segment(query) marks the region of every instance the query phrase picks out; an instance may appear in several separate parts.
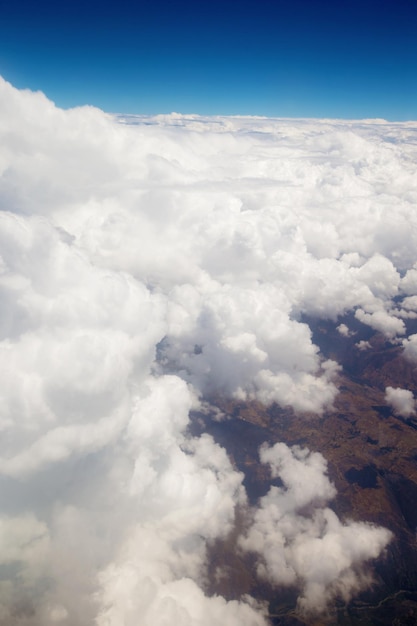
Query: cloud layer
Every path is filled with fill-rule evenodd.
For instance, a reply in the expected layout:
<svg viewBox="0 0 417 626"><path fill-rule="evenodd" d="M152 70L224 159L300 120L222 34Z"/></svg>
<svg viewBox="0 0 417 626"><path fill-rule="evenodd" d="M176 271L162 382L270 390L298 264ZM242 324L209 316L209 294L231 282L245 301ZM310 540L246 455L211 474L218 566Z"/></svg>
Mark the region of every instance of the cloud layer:
<svg viewBox="0 0 417 626"><path fill-rule="evenodd" d="M336 319L348 311L393 342L402 341L406 358L415 360L415 335L407 336L407 320L417 317L416 215L417 181L413 140L417 125L376 122L291 121L254 118L203 118L195 116L114 117L90 107L62 111L41 94L17 90L0 79L0 355L2 375L0 464L2 549L0 560L0 622L9 625L88 624L196 624L265 625L265 610L249 597L234 602L204 595L208 545L233 529L236 506L247 507L242 475L233 469L225 451L206 434L196 439L187 434L190 409L217 395L289 406L296 411L320 413L331 408L336 395L339 364L322 359L306 320L309 316ZM286 485L285 491L273 487L255 511L247 511L253 525L241 545L260 554L259 574L279 584L300 586L300 608L322 610L338 593L347 598L367 581L361 565L380 554L390 537L384 529L341 523L325 503L335 495L322 456L280 445L262 451L261 458ZM404 396L394 389L387 401L404 412ZM317 551L324 555L319 572L313 562ZM282 525L291 521L291 538ZM341 333L348 336L351 330L343 323Z"/></svg>

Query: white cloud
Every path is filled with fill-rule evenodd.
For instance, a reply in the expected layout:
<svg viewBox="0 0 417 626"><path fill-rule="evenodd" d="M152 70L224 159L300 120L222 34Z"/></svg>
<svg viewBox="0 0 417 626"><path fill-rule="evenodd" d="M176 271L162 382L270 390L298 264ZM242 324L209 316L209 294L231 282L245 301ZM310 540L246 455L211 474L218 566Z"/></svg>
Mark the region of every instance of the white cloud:
<svg viewBox="0 0 417 626"><path fill-rule="evenodd" d="M369 341L361 340L355 344L357 348L361 351L364 351L372 348L372 346Z"/></svg>
<svg viewBox="0 0 417 626"><path fill-rule="evenodd" d="M287 302L274 287L269 285L247 288L236 286L222 286L211 282L197 289L182 286L172 292L170 305L168 334L162 352L166 367L173 371L183 371L183 375L199 390L206 393L222 392L240 399L244 398L259 399L267 403L275 401L283 405L290 405L298 410L322 412L324 406L330 406L337 392L332 380L336 370L335 364L321 364L316 346L311 342L311 332L307 325L290 319L287 310Z"/></svg>
<svg viewBox="0 0 417 626"><path fill-rule="evenodd" d="M209 626L216 623L223 623L233 626L244 624L251 626L267 626L262 613L264 609L252 601L244 603L236 601L227 602L219 596L208 599L191 579L184 579L163 583L159 580L148 576L144 578L138 575L134 568L128 565L123 569L113 569L106 572L103 581L107 593L105 605L97 618L97 626L118 626L122 623L134 623L139 615L142 626L152 626L156 624L163 626L175 623L179 626Z"/></svg>
<svg viewBox="0 0 417 626"><path fill-rule="evenodd" d="M346 324L343 323L338 325L337 328L338 332L343 336L347 337L351 336L352 333L349 328Z"/></svg>
<svg viewBox="0 0 417 626"><path fill-rule="evenodd" d="M404 347L404 357L411 362L417 364L417 334L413 334L408 337L401 342Z"/></svg>
<svg viewBox="0 0 417 626"><path fill-rule="evenodd" d="M408 295L413 296L417 295L417 264L415 263L412 268L408 269L404 277L401 279L400 286L401 291Z"/></svg>
<svg viewBox="0 0 417 626"><path fill-rule="evenodd" d="M415 400L413 394L410 390L388 386L385 390L385 400L393 409L396 414L405 417L409 417L415 413Z"/></svg>
<svg viewBox="0 0 417 626"><path fill-rule="evenodd" d="M361 309L357 309L355 313L356 319L382 333L389 338L393 338L400 334L400 335L405 333L405 325L403 321L397 317L394 316L383 310L378 310L371 313L368 313Z"/></svg>
<svg viewBox="0 0 417 626"><path fill-rule="evenodd" d="M278 585L299 587L298 607L303 612L324 612L335 597L341 597L347 602L354 593L370 584L372 580L363 568L367 560L377 557L390 540L392 534L387 530L362 523L341 523L333 511L325 506L326 502L334 497L336 493L334 486L328 479L326 462L321 455L298 447L288 448L285 444L279 443L269 448L262 448L260 452L261 462L270 464L272 476L282 479L283 487L271 487L267 495L261 498L259 507L253 511L253 522L246 534L240 538L240 545L243 550L255 553L259 557L257 567L258 574Z"/></svg>
<svg viewBox="0 0 417 626"><path fill-rule="evenodd" d="M17 90L0 78L0 363L2 371L0 406L1 519L8 538L14 523L34 549L24 550L16 537L10 540L14 566L1 570L0 613L5 624L14 622L20 601L28 607L28 625L107 623L136 623L140 611L146 624L181 623L263 624L263 612L249 597L236 602L204 596L207 545L233 527L235 506L245 501L241 475L233 469L225 451L205 435L195 439L187 435L190 408L214 394L278 404L300 411L321 413L332 406L337 390L338 363L323 360L305 318L337 318L355 310L357 319L393 341L406 331L407 311L414 311L417 179L410 124L179 116L116 118L91 107L62 111L41 94ZM358 580L356 566L379 553L386 541L386 531L359 526L359 536L369 537L369 549L359 554L351 530L320 505L305 527L297 510L299 499L330 498L334 491L324 474L324 460L313 455L298 459L288 452L284 464L290 473L308 467L314 478L310 492L289 482L300 546L293 538L293 558L270 566L293 577L301 554L314 552L312 544L340 552L333 586L326 577L315 592L318 575L311 566L300 604L320 606L335 593L352 593ZM414 334L403 340L405 358L414 359ZM21 589L22 572L32 572ZM270 511L269 500L258 511Z"/></svg>
<svg viewBox="0 0 417 626"><path fill-rule="evenodd" d="M192 400L184 382L174 376L148 381L149 394L137 401L127 432L127 445L134 462L134 469L127 487L131 498L140 512L135 523L127 531L115 560L99 574L100 590L97 596L100 606L98 624L132 623L140 616L141 623L149 625L171 623L208 625L223 619L232 624L247 624L256 626L265 624L262 612L251 607L251 601L227 602L221 597L207 598L197 583L203 580L206 561L206 542L225 535L232 529L236 504L245 502L241 475L233 470L225 452L206 435L197 439L187 440L182 433L188 421L188 413Z"/></svg>
<svg viewBox="0 0 417 626"><path fill-rule="evenodd" d="M403 299L402 303L402 307L408 310L416 311L417 309L417 296L411 296Z"/></svg>
<svg viewBox="0 0 417 626"><path fill-rule="evenodd" d="M6 434L13 433L13 437L6 436L1 445L0 473L15 475L31 472L46 463L97 450L116 439L130 413L130 387L133 376L136 385L147 375L154 358L156 342L164 335L163 305L159 296L153 295L141 284L126 275L95 267L76 247L61 238L59 231L51 224L38 218L28 218L2 213L0 217L0 239L3 243L3 272L0 278L0 288L4 305L2 313L3 340L0 344L0 361L4 372L1 403L1 426Z"/></svg>

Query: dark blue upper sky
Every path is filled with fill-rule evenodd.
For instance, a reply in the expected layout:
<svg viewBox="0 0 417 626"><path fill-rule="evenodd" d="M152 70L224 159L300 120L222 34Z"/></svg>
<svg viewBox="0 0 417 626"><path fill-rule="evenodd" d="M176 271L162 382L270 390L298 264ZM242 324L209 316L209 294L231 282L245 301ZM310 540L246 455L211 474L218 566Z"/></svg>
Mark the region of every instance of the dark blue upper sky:
<svg viewBox="0 0 417 626"><path fill-rule="evenodd" d="M56 1L48 0L0 0L0 74L16 86L42 90L61 107L92 103L107 111L129 113L153 113L172 112L211 114L245 114L292 117L339 117L348 118L381 117L394 120L417 119L417 0L242 0L236 4L229 1L155 0L151 3L122 1L105 3L94 0Z"/></svg>

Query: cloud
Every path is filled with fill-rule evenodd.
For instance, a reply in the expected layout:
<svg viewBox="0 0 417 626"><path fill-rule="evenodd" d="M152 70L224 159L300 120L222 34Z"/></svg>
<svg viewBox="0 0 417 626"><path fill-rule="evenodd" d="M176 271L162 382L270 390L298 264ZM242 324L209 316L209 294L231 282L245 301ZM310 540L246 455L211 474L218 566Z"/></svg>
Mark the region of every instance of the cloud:
<svg viewBox="0 0 417 626"><path fill-rule="evenodd" d="M408 269L404 276L401 280L400 285L401 291L410 296L414 296L417 295L417 265L416 263L409 269Z"/></svg>
<svg viewBox="0 0 417 626"><path fill-rule="evenodd" d="M401 342L404 347L404 357L409 361L413 363L417 363L417 334L413 334L408 337Z"/></svg>
<svg viewBox="0 0 417 626"><path fill-rule="evenodd" d="M2 445L0 472L16 476L32 472L47 463L97 450L115 440L129 416L131 400L129 386L133 375L137 385L148 373L154 358L156 342L164 335L163 305L159 298L129 276L94 267L82 253L62 238L55 227L37 217L28 218L4 212L0 216L0 239L3 243L3 271L0 281L3 306L1 316L3 339L0 345L0 359L4 372L2 402L2 427L7 432L13 432L13 438L6 437Z"/></svg>
<svg viewBox="0 0 417 626"><path fill-rule="evenodd" d="M316 346L311 342L311 332L307 325L290 319L287 310L287 304L273 287L244 288L236 286L221 286L212 283L197 290L188 286L173 289L170 306L168 335L161 349L162 360L170 371L182 371L184 376L198 389L204 393L222 392L240 399L259 399L267 404L276 401L283 405L290 405L299 410L321 412L324 406L331 404L336 394L336 388L332 381L337 370L336 363L321 363Z"/></svg>
<svg viewBox="0 0 417 626"><path fill-rule="evenodd" d="M372 348L371 344L368 341L362 340L355 344L355 345L360 351L364 351Z"/></svg>
<svg viewBox="0 0 417 626"><path fill-rule="evenodd" d="M370 584L372 580L364 567L366 561L379 555L390 540L392 534L387 530L362 523L341 523L333 511L324 505L337 494L334 486L327 477L327 464L321 455L297 446L290 448L282 443L260 449L261 462L269 464L273 478L281 478L283 487L272 486L253 513L253 522L246 534L240 538L240 545L243 550L252 552L258 555L257 571L259 576L271 581L276 585L292 586L299 589L298 608L303 612L323 612L336 597L342 597L346 602L357 592Z"/></svg>
<svg viewBox="0 0 417 626"><path fill-rule="evenodd" d="M137 576L135 570L127 569L106 572L106 583L108 576L109 581L108 600L109 606L104 608L98 617L97 622L99 626L105 625L116 626L129 620L135 620L140 614L142 625L149 626L155 624L168 625L174 622L180 626L208 626L214 623L226 623L232 626L238 626L243 623L249 626L265 626L266 622L262 616L262 608L252 601L244 604L237 601L226 602L223 598L216 596L210 599L204 596L201 590L192 580L188 579L162 584L147 577L143 579Z"/></svg>
<svg viewBox="0 0 417 626"><path fill-rule="evenodd" d="M415 413L415 400L412 392L408 390L400 388L395 388L388 386L385 390L385 400L393 409L396 414L405 417L409 417Z"/></svg>
<svg viewBox="0 0 417 626"><path fill-rule="evenodd" d="M234 528L236 507L245 508L243 476L233 468L226 452L207 435L190 436L190 411L219 396L281 404L301 413L323 414L334 403L341 364L322 357L308 319L333 319L345 335L344 314L355 312L356 319L394 342L403 334L404 357L414 359L414 336L406 329L416 294L416 179L411 124L182 116L116 117L90 107L61 111L42 94L17 90L0 78L0 364L2 372L0 408L0 516L2 532L7 539L0 564L0 622L28 626L138 623L226 624L258 625L266 623L265 609L247 596L234 601L206 595L208 546ZM302 582L300 606L321 609L337 594L347 597L364 584L363 563L381 553L389 537L384 529L341 523L324 503L335 494L321 456L280 447L262 451L262 458L287 483L286 491L274 487L251 515L254 529L265 516L259 572L283 583ZM285 506L284 518L292 521L291 551L279 556L286 530L275 511ZM314 568L314 550L323 550L323 573ZM255 530L241 540L254 550ZM271 561L265 555L265 545L271 546ZM310 565L303 575L301 559Z"/></svg>
<svg viewBox="0 0 417 626"><path fill-rule="evenodd" d="M150 379L148 394L137 402L127 432L128 448L134 461L134 468L127 488L132 501L139 512L135 523L128 529L115 559L99 574L100 590L96 593L100 607L97 624L118 624L140 619L143 624L166 624L174 620L180 624L210 624L223 619L232 624L246 624L256 626L265 624L260 607L251 601L227 602L221 597L207 598L196 582L203 580L206 562L206 542L227 535L233 526L235 505L246 502L241 475L233 470L225 452L206 435L192 440L186 439L183 434L192 400L184 382L177 377L169 376L156 380Z"/></svg>
<svg viewBox="0 0 417 626"><path fill-rule="evenodd" d="M392 338L405 333L405 327L404 322L396 317L394 317L385 311L381 310L370 313L367 313L361 309L357 309L354 316L361 322L384 334L387 338Z"/></svg>
<svg viewBox="0 0 417 626"><path fill-rule="evenodd" d="M347 337L351 336L354 334L349 328L346 324L343 323L338 326L337 325L337 330L342 336Z"/></svg>

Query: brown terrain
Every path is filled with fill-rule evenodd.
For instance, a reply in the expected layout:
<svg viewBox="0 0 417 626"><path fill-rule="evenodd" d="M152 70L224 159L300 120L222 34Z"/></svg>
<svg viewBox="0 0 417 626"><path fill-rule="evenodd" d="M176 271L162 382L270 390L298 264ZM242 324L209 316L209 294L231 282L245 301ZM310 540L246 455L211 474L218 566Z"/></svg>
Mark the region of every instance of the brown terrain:
<svg viewBox="0 0 417 626"><path fill-rule="evenodd" d="M328 462L329 476L337 488L337 496L329 505L342 520L368 521L390 529L394 535L385 555L372 563L375 582L373 588L357 596L348 604L339 602L328 616L306 618L296 614L296 590L282 590L258 582L254 575L254 561L249 557L239 556L233 536L211 548L208 591L222 594L229 598L237 598L246 593L268 602L271 624L285 626L332 624L382 626L417 625L417 419L397 417L385 401L385 388L389 386L407 388L417 395L417 378L415 366L403 359L401 347L385 341L381 335L362 325L352 316L343 320L356 334L350 337L341 336L336 329L339 322L306 320L313 332L313 338L325 358L333 358L343 367L338 380L339 393L333 409L320 417L313 415L296 415L289 409L273 406L265 407L257 403L238 403L228 400L210 398L210 402L224 412L228 418L220 422L207 415L195 414L192 426L194 432L208 431L228 452L235 466L245 474L245 485L251 504L267 492L271 483L269 468L259 463L258 448L264 442L273 443L281 441L289 445L299 444L321 453ZM360 340L370 341L371 347L363 352L354 345ZM217 581L214 574L219 566L228 574ZM417 332L414 321L408 324L408 335Z"/></svg>

